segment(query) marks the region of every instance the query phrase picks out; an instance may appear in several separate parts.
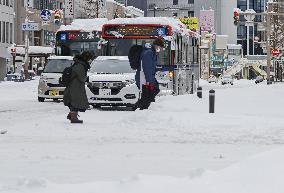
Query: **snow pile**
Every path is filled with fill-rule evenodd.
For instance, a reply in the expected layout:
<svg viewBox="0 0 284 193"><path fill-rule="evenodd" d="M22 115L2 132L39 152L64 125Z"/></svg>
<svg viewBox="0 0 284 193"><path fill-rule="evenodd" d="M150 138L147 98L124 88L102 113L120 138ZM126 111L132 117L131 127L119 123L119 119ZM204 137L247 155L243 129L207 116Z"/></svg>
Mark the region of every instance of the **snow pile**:
<svg viewBox="0 0 284 193"><path fill-rule="evenodd" d="M283 147L254 157L244 161L247 157L280 147L284 144L283 119L284 115L283 106L284 85L280 83L267 86L265 82L256 85L253 81L236 80L233 85L210 84L205 81L200 82L203 89L203 98L199 99L196 95L173 96L159 97L147 111L113 111L92 109L80 114L80 119L84 119L84 125L71 125L66 118L68 110L62 103L56 103L49 101L42 103L37 102L37 81L16 82L0 82L0 93L4 93L0 98L0 131L8 131L0 136L0 193L7 193L128 193L132 192L145 193L189 192L206 193L282 193L283 187L279 179L283 180ZM211 88L216 90L216 114L208 114L208 92Z"/></svg>
<svg viewBox="0 0 284 193"><path fill-rule="evenodd" d="M266 193L282 193L284 189L283 179L284 179L284 147L258 155L242 162L229 167L223 170L215 172L206 172L200 173L195 176L190 176L181 178L165 176L136 175L131 178L118 181L100 181L91 183L77 184L62 184L48 183L43 180L37 179L24 180L15 187L0 186L0 193L14 193L18 192L25 193L95 193L135 193L186 193L190 192L199 193Z"/></svg>
<svg viewBox="0 0 284 193"><path fill-rule="evenodd" d="M66 31L71 30L69 31L76 30L83 32L101 31L102 31L102 26L109 20L106 18L97 18L93 19L76 19L69 25L61 25L58 31Z"/></svg>

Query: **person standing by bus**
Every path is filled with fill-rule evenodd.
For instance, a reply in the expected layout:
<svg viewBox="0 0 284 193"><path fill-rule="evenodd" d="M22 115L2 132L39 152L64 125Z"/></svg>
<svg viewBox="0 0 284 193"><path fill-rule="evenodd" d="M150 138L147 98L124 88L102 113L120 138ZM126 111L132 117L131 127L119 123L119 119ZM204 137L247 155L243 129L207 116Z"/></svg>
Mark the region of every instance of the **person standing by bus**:
<svg viewBox="0 0 284 193"><path fill-rule="evenodd" d="M155 76L156 72L157 58L157 54L164 46L164 41L158 38L153 41L152 45L149 45L145 44L144 48L141 54L141 66L137 69L135 77L137 87L141 90L142 90L140 99L136 102L136 107L141 109L140 110L146 109L150 106L151 102L154 102L157 95L160 91L158 81L157 81Z"/></svg>
<svg viewBox="0 0 284 193"><path fill-rule="evenodd" d="M74 63L72 67L71 80L64 92L64 98L63 96L64 104L64 105L69 107L70 111L67 117L71 122L72 123L83 123L83 120L79 120L78 117L78 112L85 112L89 107L89 105L86 93L85 87L85 83L87 80L87 71L89 70L90 66L89 61L93 58L93 54L89 51L85 51L80 55L78 55L74 57Z"/></svg>

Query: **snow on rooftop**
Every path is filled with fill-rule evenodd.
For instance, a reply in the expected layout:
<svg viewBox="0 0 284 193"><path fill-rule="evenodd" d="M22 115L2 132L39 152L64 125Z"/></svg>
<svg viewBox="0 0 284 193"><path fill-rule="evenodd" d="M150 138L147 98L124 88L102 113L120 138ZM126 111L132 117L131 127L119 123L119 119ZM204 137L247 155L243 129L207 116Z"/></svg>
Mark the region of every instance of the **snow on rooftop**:
<svg viewBox="0 0 284 193"><path fill-rule="evenodd" d="M96 31L100 31L102 30L102 26L109 20L106 18L97 18L93 19L76 19L69 25L61 25L58 31L73 30L78 30L87 32Z"/></svg>
<svg viewBox="0 0 284 193"><path fill-rule="evenodd" d="M29 46L29 48L28 53L31 54L51 54L53 53L53 49L52 47L36 46ZM25 48L23 47L15 47L16 49L16 53L22 55L26 54L25 53ZM9 47L8 49L9 53L11 52L11 48L13 47Z"/></svg>
<svg viewBox="0 0 284 193"><path fill-rule="evenodd" d="M64 60L73 60L73 56L51 56L47 58L53 60L55 59Z"/></svg>
<svg viewBox="0 0 284 193"><path fill-rule="evenodd" d="M95 59L98 60L128 60L128 57L126 56L99 56Z"/></svg>

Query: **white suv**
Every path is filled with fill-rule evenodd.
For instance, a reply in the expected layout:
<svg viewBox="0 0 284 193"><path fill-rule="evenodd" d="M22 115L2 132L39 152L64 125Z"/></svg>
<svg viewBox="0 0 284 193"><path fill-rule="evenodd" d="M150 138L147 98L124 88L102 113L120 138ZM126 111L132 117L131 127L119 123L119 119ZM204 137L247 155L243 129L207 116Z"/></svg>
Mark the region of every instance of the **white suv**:
<svg viewBox="0 0 284 193"><path fill-rule="evenodd" d="M63 98L65 87L59 83L59 79L62 75L63 70L67 67L71 66L74 62L73 61L73 57L69 56L52 56L48 58L48 61L41 75L38 86L38 101L43 103L45 99L52 99L55 101Z"/></svg>
<svg viewBox="0 0 284 193"><path fill-rule="evenodd" d="M232 76L226 75L222 77L221 78L221 83L222 85L229 84L233 85L233 80Z"/></svg>
<svg viewBox="0 0 284 193"><path fill-rule="evenodd" d="M103 106L123 106L132 107L137 101L139 97L139 91L135 83L135 70L131 69L127 56L100 56L94 60L91 65L91 68L88 74L89 76L89 82L87 85L88 89L86 89L87 94L89 102L92 106L97 108Z"/></svg>
<svg viewBox="0 0 284 193"><path fill-rule="evenodd" d="M217 83L217 79L216 76L212 75L208 78L208 83L215 82L213 83Z"/></svg>

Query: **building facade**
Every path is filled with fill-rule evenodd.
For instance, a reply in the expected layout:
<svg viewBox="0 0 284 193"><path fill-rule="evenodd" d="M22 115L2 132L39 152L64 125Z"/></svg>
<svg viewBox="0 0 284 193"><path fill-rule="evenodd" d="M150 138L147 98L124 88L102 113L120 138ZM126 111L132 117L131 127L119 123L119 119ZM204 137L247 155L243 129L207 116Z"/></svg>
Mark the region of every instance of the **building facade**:
<svg viewBox="0 0 284 193"><path fill-rule="evenodd" d="M253 28L251 26L250 29L250 37L249 41L250 45L250 51L249 55L262 55L263 51L260 44L253 44L255 37L259 37L260 41L265 39L265 33L261 31L259 31L258 26L256 23ZM247 6L248 0L238 0L238 5L237 3L238 8L244 11L248 9L253 9L258 13L262 12L265 10L266 4L268 0L249 0L249 7ZM238 27L237 34L237 43L243 45L244 55L247 55L247 28L243 22L245 22L244 16L240 18L241 23ZM264 19L260 16L256 16L255 20L256 22L260 22ZM253 36L254 33L254 38Z"/></svg>
<svg viewBox="0 0 284 193"><path fill-rule="evenodd" d="M15 4L15 11L16 15L15 26L15 43L18 45L24 45L25 43L25 35L24 31L22 31L21 27L23 22L24 24L27 14L25 6L25 5L28 1L30 2L29 6L29 10L31 13L29 16L29 20L35 22L35 23L39 23L40 29L39 31L33 31L29 32L29 39L30 45L35 46L47 46L54 45L55 37L55 33L59 26L54 23L54 18L53 13L48 24L44 25L42 24L42 20L40 16L41 10L45 9L52 10L59 10L63 9L63 4L64 0L49 0L51 1L41 0L20 0L20 3ZM63 18L61 21L63 22Z"/></svg>
<svg viewBox="0 0 284 193"><path fill-rule="evenodd" d="M148 0L127 0L127 4L128 6L132 6L137 8L143 11L144 11L144 15L146 18L147 14L147 4Z"/></svg>
<svg viewBox="0 0 284 193"><path fill-rule="evenodd" d="M237 1L235 0L196 0L194 3L194 8L195 16L198 17L200 16L200 11L203 10L207 10L211 9L214 10L215 26L215 32L219 35L229 35L228 43L232 44L236 44L237 42L237 28L233 23L233 9L237 7Z"/></svg>
<svg viewBox="0 0 284 193"><path fill-rule="evenodd" d="M99 17L104 17L110 19L118 18L133 17L140 17L144 16L144 11L143 11L132 4L130 2L129 6L124 6L129 4L127 2L108 0L104 0L106 1L102 1L103 8L102 9L98 9L99 11ZM85 3L84 5L85 0L75 0L75 13L74 11L75 17L73 18L77 19L96 18L97 14L96 10L95 10L88 14L85 10Z"/></svg>
<svg viewBox="0 0 284 193"><path fill-rule="evenodd" d="M179 17L193 17L194 15L194 4L196 0L162 0L164 1L158 0L148 0L147 3L147 16L150 17L174 17L172 16Z"/></svg>
<svg viewBox="0 0 284 193"><path fill-rule="evenodd" d="M10 47L14 42L15 15L14 8L15 1L13 0L0 0L0 51L0 81L4 80L4 76L5 77L9 67L11 64L11 56L8 52L8 47Z"/></svg>

